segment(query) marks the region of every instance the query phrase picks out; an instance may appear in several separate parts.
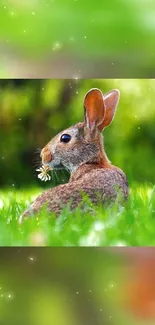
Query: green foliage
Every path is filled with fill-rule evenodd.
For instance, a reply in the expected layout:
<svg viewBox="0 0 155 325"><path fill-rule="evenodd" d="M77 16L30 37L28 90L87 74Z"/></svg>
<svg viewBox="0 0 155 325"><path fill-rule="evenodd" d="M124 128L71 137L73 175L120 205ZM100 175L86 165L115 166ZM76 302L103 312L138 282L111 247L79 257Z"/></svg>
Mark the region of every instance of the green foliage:
<svg viewBox="0 0 155 325"><path fill-rule="evenodd" d="M38 195L38 189L33 189L29 191L5 191L0 194L1 199L0 222L1 233L0 234L0 245L3 246L115 246L119 245L136 246L140 246L155 245L154 231L155 223L155 201L154 188L146 186L140 187L133 185L131 189L130 197L124 208L117 205L108 209L104 209L100 205L91 212L85 212L84 214L78 209L71 213L67 208L61 213L60 217L56 219L54 215L50 215L44 208L36 217L25 220L22 225L18 224L19 215L23 212L27 205Z"/></svg>
<svg viewBox="0 0 155 325"><path fill-rule="evenodd" d="M0 14L1 26L0 35L1 39L7 39L10 43L20 47L23 50L27 50L32 54L33 52L38 55L51 51L53 45L56 41L61 43L61 49L66 49L79 54L84 53L90 56L99 56L111 53L118 53L123 50L127 53L130 48L131 51L134 41L134 49L139 51L146 39L149 48L154 45L153 36L154 25L148 24L149 15L154 7L151 1L147 1L146 5L143 1L143 6L138 2L134 1L130 2L113 0L110 2L101 0L96 3L92 1L89 5L81 0L54 1L54 0L44 1L46 0L37 1L23 0L22 2L18 0L10 1L6 6L6 2L2 0L0 7Z"/></svg>
<svg viewBox="0 0 155 325"><path fill-rule="evenodd" d="M39 0L11 0L9 1L1 0L0 5L0 20L1 24L0 33L0 45L2 50L0 54L0 77L25 76L27 67L30 75L32 76L34 70L37 71L38 67L33 64L38 63L39 67L39 76L43 76L45 68L47 77L49 70L51 76L55 76L55 62L61 78L65 75L71 76L71 65L74 65L74 71L81 70L81 73L86 70L88 76L90 69L92 72L91 76L100 74L111 76L115 75L126 76L153 76L154 67L154 36L155 30L153 13L155 6L152 0L142 1L134 1L100 0L91 2L80 0ZM58 64L64 65L67 58L67 67L62 71ZM52 67L48 63L52 61ZM98 74L95 74L97 68ZM33 62L31 66L31 59Z"/></svg>

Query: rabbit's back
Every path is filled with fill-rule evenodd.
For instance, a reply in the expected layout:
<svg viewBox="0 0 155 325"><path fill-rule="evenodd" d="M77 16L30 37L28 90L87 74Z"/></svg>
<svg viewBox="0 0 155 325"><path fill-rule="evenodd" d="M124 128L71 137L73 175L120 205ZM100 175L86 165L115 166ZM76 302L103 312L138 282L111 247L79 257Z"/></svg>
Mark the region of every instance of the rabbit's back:
<svg viewBox="0 0 155 325"><path fill-rule="evenodd" d="M72 176L69 183L57 186L57 187L50 189L41 194L30 206L21 217L21 221L25 217L32 213L38 212L42 206L46 204L49 211L58 215L66 204L70 203L70 208L75 209L78 205L82 203L84 194L88 197L93 204L104 203L108 201L110 203L114 201L117 197L120 191L121 198L126 199L128 195L128 188L125 174L119 169L115 167L111 168L97 168L95 165L92 170L92 166L88 165L82 165L79 169L74 176Z"/></svg>
<svg viewBox="0 0 155 325"><path fill-rule="evenodd" d="M117 197L118 193L124 197L126 199L128 196L128 186L126 177L122 170L114 166L111 166L111 168L98 168L96 165L92 170L92 166L86 165L85 165L81 167L81 170L79 174L77 173L71 180L70 184L76 182L78 186L81 186L81 190L90 196L93 201L94 201L94 194L96 193L100 193L103 201ZM80 177L80 173L84 174L82 175L84 176Z"/></svg>

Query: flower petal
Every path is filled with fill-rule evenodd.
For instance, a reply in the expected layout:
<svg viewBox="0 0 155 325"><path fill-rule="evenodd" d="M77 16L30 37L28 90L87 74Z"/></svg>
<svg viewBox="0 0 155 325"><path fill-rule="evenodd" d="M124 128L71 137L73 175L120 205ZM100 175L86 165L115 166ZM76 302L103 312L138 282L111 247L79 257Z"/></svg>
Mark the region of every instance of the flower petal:
<svg viewBox="0 0 155 325"><path fill-rule="evenodd" d="M41 179L42 179L43 176L41 172L39 175L38 173L38 178Z"/></svg>
<svg viewBox="0 0 155 325"><path fill-rule="evenodd" d="M42 171L42 167L39 168L35 170L39 172Z"/></svg>

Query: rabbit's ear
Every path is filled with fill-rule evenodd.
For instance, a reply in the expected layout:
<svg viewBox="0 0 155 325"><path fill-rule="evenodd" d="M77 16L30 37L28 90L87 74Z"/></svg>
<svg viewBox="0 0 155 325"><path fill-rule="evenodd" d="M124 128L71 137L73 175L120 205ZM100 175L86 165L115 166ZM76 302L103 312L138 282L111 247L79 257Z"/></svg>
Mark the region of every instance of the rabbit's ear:
<svg viewBox="0 0 155 325"><path fill-rule="evenodd" d="M104 119L105 113L105 108L103 96L102 92L99 89L95 88L93 89L91 89L86 95L84 99L84 107L85 123L88 128L92 131L102 123Z"/></svg>
<svg viewBox="0 0 155 325"><path fill-rule="evenodd" d="M104 100L105 108L106 106L106 111L105 116L103 121L98 127L100 131L101 131L111 123L114 117L119 100L120 94L119 90L113 90L107 93L103 96Z"/></svg>

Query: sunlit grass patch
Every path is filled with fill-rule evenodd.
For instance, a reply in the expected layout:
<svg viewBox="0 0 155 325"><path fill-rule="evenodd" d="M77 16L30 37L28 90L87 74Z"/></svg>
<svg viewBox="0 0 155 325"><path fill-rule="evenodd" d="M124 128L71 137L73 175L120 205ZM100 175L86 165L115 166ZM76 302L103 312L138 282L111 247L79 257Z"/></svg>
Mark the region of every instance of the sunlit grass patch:
<svg viewBox="0 0 155 325"><path fill-rule="evenodd" d="M63 210L58 218L48 212L45 208L36 216L28 219L21 225L17 224L19 216L30 203L40 194L40 190L36 188L28 190L16 190L0 192L0 245L13 246L24 245L42 246L46 245L51 246L103 246L120 246L129 245L134 246L155 245L155 187L144 185L142 186L132 185L129 198L124 207L117 204L112 207L103 209L103 207L99 206L93 209L92 204L90 210L82 212L79 207L71 213L67 207Z"/></svg>

